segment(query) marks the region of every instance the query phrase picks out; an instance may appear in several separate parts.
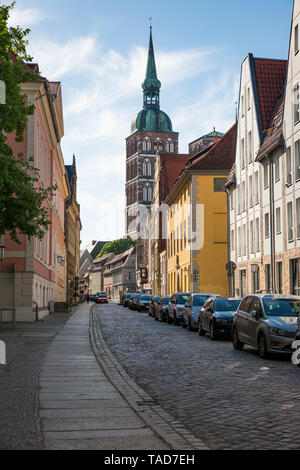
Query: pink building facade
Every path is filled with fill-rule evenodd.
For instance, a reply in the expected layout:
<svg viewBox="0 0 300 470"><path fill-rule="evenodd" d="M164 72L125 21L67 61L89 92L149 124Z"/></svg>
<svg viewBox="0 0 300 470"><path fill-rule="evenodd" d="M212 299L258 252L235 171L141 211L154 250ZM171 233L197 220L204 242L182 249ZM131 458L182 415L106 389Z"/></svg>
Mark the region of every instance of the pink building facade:
<svg viewBox="0 0 300 470"><path fill-rule="evenodd" d="M66 302L66 255L64 229L64 202L70 192L60 142L64 134L61 89L60 82L51 83L42 78L34 82L25 84L22 88L28 99L28 103L36 105L34 115L29 117L26 131L24 135L24 142L16 143L13 135L8 136L8 142L14 150L16 157L20 152L27 158L34 157L35 165L40 170L40 181L46 186L57 185L58 189L45 203L49 213L50 226L42 241L35 238L30 239L23 235L19 237L21 244L14 243L8 235L4 235L5 257L0 264L0 306L16 308L17 321L34 321L36 317L36 304L38 308L38 317L42 318L49 313L48 307L50 302Z"/></svg>

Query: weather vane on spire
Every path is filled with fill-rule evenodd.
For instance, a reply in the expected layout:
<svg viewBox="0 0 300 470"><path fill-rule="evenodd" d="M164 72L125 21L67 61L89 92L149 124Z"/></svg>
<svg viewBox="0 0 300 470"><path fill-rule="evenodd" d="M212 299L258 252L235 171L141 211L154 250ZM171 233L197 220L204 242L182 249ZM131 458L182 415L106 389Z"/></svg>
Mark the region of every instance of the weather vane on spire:
<svg viewBox="0 0 300 470"><path fill-rule="evenodd" d="M152 28L152 17L149 17L150 27L150 31Z"/></svg>

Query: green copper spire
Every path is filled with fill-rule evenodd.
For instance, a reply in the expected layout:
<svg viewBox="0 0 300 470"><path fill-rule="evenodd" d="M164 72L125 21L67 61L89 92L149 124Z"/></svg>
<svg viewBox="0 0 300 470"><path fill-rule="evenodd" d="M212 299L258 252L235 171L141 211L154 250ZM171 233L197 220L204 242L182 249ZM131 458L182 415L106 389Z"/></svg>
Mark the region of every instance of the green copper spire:
<svg viewBox="0 0 300 470"><path fill-rule="evenodd" d="M152 35L152 27L150 27L150 37L149 44L148 59L145 79L141 87L144 89L144 97L156 98L153 102L150 98L150 100L145 100L144 105L155 104L153 105L159 106L159 91L161 87L161 83L158 79L157 76L155 60L153 44Z"/></svg>
<svg viewBox="0 0 300 470"><path fill-rule="evenodd" d="M150 35L148 57L146 72L146 76L142 86L144 94L144 104L143 109L132 122L132 131L141 130L152 132L172 132L172 123L167 114L160 110L160 100L159 100L161 84L157 77L152 35L152 25L150 28Z"/></svg>

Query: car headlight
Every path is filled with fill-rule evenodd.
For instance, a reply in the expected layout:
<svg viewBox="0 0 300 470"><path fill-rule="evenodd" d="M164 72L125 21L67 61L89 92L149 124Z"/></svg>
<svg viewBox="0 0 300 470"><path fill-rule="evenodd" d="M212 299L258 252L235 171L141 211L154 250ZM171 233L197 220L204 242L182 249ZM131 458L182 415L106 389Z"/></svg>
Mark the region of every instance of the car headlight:
<svg viewBox="0 0 300 470"><path fill-rule="evenodd" d="M272 327L272 328L269 329L270 333L277 336L290 336L290 332L280 329Z"/></svg>

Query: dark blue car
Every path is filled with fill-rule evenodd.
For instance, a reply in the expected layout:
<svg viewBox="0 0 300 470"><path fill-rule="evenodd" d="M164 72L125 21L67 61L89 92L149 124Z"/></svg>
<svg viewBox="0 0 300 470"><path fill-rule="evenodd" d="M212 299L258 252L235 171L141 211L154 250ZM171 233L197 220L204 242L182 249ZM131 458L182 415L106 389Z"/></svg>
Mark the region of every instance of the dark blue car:
<svg viewBox="0 0 300 470"><path fill-rule="evenodd" d="M200 312L199 319L199 335L203 336L207 331L210 335L210 339L215 340L220 335L231 338L232 325L235 313L239 307L241 300L226 298L213 298L207 300Z"/></svg>
<svg viewBox="0 0 300 470"><path fill-rule="evenodd" d="M187 302L183 311L183 320L182 324L183 328L188 328L189 331L198 330L199 322L199 314L201 309L209 298L221 297L216 294L212 294L206 293L201 294L195 293L197 294L192 294Z"/></svg>

